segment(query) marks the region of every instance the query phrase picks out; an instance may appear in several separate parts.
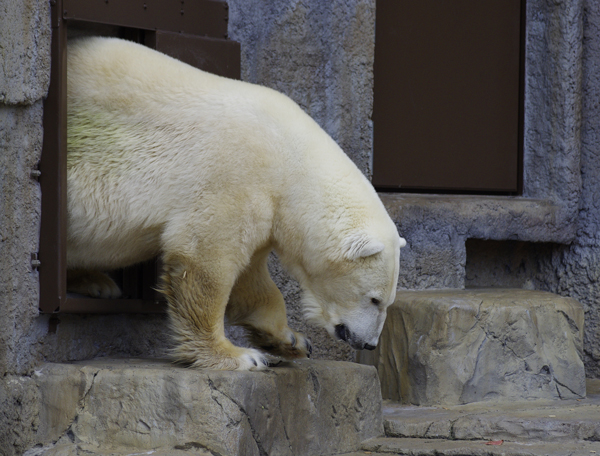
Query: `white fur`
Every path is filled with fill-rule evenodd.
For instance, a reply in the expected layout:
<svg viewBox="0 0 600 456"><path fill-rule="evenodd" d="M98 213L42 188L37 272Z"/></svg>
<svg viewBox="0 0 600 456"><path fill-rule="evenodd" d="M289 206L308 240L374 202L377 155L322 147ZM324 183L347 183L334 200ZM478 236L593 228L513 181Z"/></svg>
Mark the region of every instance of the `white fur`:
<svg viewBox="0 0 600 456"><path fill-rule="evenodd" d="M309 116L287 97L266 88L205 73L142 46L115 39L95 38L78 40L69 45L68 74L68 263L71 268L107 270L130 265L160 254L180 253L198 262L198 267L223 280L223 286L232 287L258 250L274 249L304 290L307 316L333 333L335 325L345 323L361 342L376 344L385 316L386 309L394 300L398 275L399 248L405 244L370 183L336 144ZM383 301L379 307L372 304L371 297Z"/></svg>

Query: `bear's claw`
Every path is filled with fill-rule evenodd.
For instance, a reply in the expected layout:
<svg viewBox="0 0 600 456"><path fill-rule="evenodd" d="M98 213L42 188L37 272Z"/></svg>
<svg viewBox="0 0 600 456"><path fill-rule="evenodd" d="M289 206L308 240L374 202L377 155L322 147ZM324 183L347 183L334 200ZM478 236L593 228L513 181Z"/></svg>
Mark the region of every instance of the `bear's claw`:
<svg viewBox="0 0 600 456"><path fill-rule="evenodd" d="M271 355L287 359L295 359L309 357L312 352L312 345L309 339L300 333L289 330L285 337L278 337L266 332L251 329L250 334L251 343Z"/></svg>
<svg viewBox="0 0 600 456"><path fill-rule="evenodd" d="M311 355L313 350L311 341L307 337L306 342L306 348L307 356L309 359Z"/></svg>
<svg viewBox="0 0 600 456"><path fill-rule="evenodd" d="M257 350L253 349L246 349L244 354L240 358L240 364L237 370L262 370L268 367L268 362L264 355Z"/></svg>

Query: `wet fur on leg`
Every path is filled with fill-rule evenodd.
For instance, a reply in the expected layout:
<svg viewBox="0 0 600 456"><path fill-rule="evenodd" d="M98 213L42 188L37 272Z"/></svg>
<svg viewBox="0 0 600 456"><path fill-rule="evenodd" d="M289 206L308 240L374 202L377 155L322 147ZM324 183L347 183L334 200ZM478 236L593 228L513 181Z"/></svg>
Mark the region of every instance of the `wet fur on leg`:
<svg viewBox="0 0 600 456"><path fill-rule="evenodd" d="M192 367L225 370L237 370L260 369L266 367L267 363L263 355L258 350L236 347L224 336L224 315L227 295L225 286L219 286L218 281L211 278L200 269L186 261L166 259L164 273L161 280L161 292L167 297L169 321L174 346L171 351L171 355L175 361Z"/></svg>
<svg viewBox="0 0 600 456"><path fill-rule="evenodd" d="M303 334L291 330L288 325L284 299L279 290L271 278L268 270L267 263L270 250L266 248L257 252L237 280L232 290L226 312L228 320L232 324L244 327L248 332L248 339L251 344L272 355L287 359L308 358L313 350L310 341Z"/></svg>

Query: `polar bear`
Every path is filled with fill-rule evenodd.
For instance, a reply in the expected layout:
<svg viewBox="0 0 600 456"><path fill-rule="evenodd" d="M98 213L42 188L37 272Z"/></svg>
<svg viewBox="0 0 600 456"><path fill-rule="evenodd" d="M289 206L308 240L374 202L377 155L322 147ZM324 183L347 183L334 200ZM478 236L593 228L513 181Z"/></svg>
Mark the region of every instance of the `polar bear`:
<svg viewBox="0 0 600 456"><path fill-rule="evenodd" d="M99 296L117 297L120 291L104 271L128 266L161 255L163 261L162 292L167 296L174 359L192 366L231 370L263 369L266 363L263 351L286 359L310 356L310 340L288 327L284 299L266 270L268 253L274 250L304 291L303 306L307 318L357 349L375 348L390 304L394 301L399 271L399 249L405 244L370 183L330 137L290 99L270 89L206 73L141 45L113 38L92 37L75 40L68 45L68 229L67 254L69 290ZM248 328L253 348L236 347L224 335L224 320Z"/></svg>

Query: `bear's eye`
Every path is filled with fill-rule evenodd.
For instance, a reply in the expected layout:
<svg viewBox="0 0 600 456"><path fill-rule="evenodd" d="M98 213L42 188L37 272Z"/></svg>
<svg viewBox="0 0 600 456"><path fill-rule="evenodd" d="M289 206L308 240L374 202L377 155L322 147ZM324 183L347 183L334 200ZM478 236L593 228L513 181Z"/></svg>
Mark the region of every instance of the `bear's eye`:
<svg viewBox="0 0 600 456"><path fill-rule="evenodd" d="M382 302L379 299L375 298L371 298L371 303L375 305L378 305Z"/></svg>

